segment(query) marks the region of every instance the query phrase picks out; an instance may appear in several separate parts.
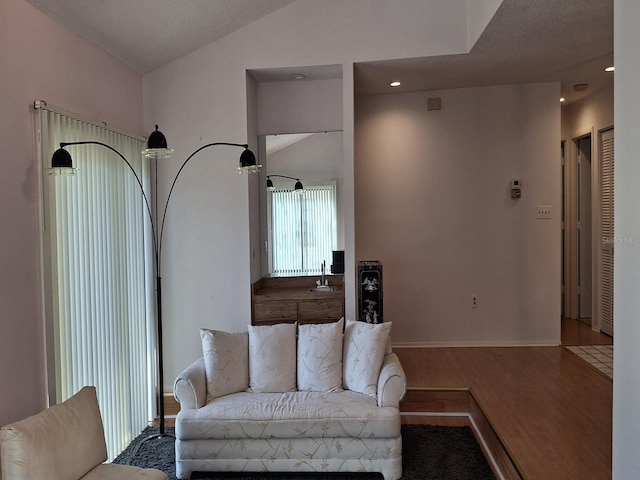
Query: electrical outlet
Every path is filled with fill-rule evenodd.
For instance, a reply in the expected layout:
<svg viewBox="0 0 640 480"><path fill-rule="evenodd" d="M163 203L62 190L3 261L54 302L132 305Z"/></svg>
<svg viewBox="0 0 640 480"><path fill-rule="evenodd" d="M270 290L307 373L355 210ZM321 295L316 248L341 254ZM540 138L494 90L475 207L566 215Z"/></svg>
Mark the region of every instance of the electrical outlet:
<svg viewBox="0 0 640 480"><path fill-rule="evenodd" d="M471 297L471 306L472 308L476 308L478 305L478 299L477 295L473 294Z"/></svg>

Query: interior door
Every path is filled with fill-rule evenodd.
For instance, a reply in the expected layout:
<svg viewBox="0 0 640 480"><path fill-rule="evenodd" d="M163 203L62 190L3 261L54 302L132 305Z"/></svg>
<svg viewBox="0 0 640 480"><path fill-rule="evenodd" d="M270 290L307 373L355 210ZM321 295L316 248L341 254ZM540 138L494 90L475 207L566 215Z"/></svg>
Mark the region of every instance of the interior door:
<svg viewBox="0 0 640 480"><path fill-rule="evenodd" d="M601 133L601 149L600 156L601 160L600 185L601 196L600 200L601 206L601 225L600 258L601 271L600 280L600 330L609 335L613 336L613 290L614 246L615 242L614 231L614 130L610 129Z"/></svg>

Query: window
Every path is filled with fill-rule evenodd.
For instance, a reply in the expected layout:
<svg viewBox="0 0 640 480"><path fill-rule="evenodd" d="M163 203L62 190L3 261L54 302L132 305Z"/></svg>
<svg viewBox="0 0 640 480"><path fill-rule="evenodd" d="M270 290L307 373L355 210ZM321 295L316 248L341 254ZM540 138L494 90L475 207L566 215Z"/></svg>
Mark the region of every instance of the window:
<svg viewBox="0 0 640 480"><path fill-rule="evenodd" d="M336 247L337 230L336 185L332 185L306 187L302 192L287 190L275 190L269 192L271 240L270 272L276 275L311 275L320 274L323 262L331 262L332 252Z"/></svg>
<svg viewBox="0 0 640 480"><path fill-rule="evenodd" d="M112 146L126 157L146 186L149 178L148 166L142 156L143 140L88 122L56 109L37 104L43 173L43 216L44 224L43 247L49 388L52 404L64 401L86 385L96 385L104 426L109 458L113 460L147 424L153 413L154 404L153 371L153 281L150 225L139 186L125 162L107 148L95 145L67 146L78 170L74 176L49 174L50 159L60 142L95 140Z"/></svg>

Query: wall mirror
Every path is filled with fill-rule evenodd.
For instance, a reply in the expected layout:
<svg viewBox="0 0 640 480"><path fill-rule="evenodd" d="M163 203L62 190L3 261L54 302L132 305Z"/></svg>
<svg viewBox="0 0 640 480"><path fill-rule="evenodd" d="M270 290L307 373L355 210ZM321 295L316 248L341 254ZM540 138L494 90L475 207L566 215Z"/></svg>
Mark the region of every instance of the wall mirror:
<svg viewBox="0 0 640 480"><path fill-rule="evenodd" d="M343 166L343 144L342 131L269 135L259 136L259 157L263 168L260 173L260 190L261 241L263 246L261 254L261 277L319 275L324 264L326 274L331 273L332 251L344 249ZM303 191L295 191L296 179L302 183ZM273 188L267 189L268 178Z"/></svg>

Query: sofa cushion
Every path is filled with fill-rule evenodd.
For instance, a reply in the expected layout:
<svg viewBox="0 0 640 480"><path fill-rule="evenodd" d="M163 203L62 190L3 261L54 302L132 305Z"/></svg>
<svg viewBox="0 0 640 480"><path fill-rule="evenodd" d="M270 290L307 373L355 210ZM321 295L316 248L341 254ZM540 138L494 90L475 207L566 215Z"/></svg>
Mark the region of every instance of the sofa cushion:
<svg viewBox="0 0 640 480"><path fill-rule="evenodd" d="M241 392L214 399L198 410L181 410L178 415L176 426L176 437L182 440L193 439L291 438L324 438L335 437L358 438L386 438L395 437L400 434L400 418L397 407L378 407L376 401L370 396L345 390L331 393L319 392L256 393Z"/></svg>
<svg viewBox="0 0 640 480"><path fill-rule="evenodd" d="M369 324L365 322L347 320L344 334L343 357L343 387L347 389L375 397L377 393L377 383L384 357L386 352L391 322L376 324Z"/></svg>
<svg viewBox="0 0 640 480"><path fill-rule="evenodd" d="M329 392L342 390L342 354L344 318L337 322L324 324L310 324L300 325L298 330L297 375L298 390L305 391L314 391Z"/></svg>
<svg viewBox="0 0 640 480"><path fill-rule="evenodd" d="M94 387L85 387L61 404L55 405L38 414L3 427L0 431L0 440L2 459L2 475L8 479L78 479L107 459L107 453L102 422L95 389Z"/></svg>
<svg viewBox="0 0 640 480"><path fill-rule="evenodd" d="M206 375L207 395L213 398L228 394L246 390L249 386L249 371L248 332L232 333L206 329L200 329L204 362Z"/></svg>
<svg viewBox="0 0 640 480"><path fill-rule="evenodd" d="M280 324L264 326L248 325L249 337L249 386L252 392L262 393L267 392L284 392L296 390L296 343L297 323L291 324Z"/></svg>

